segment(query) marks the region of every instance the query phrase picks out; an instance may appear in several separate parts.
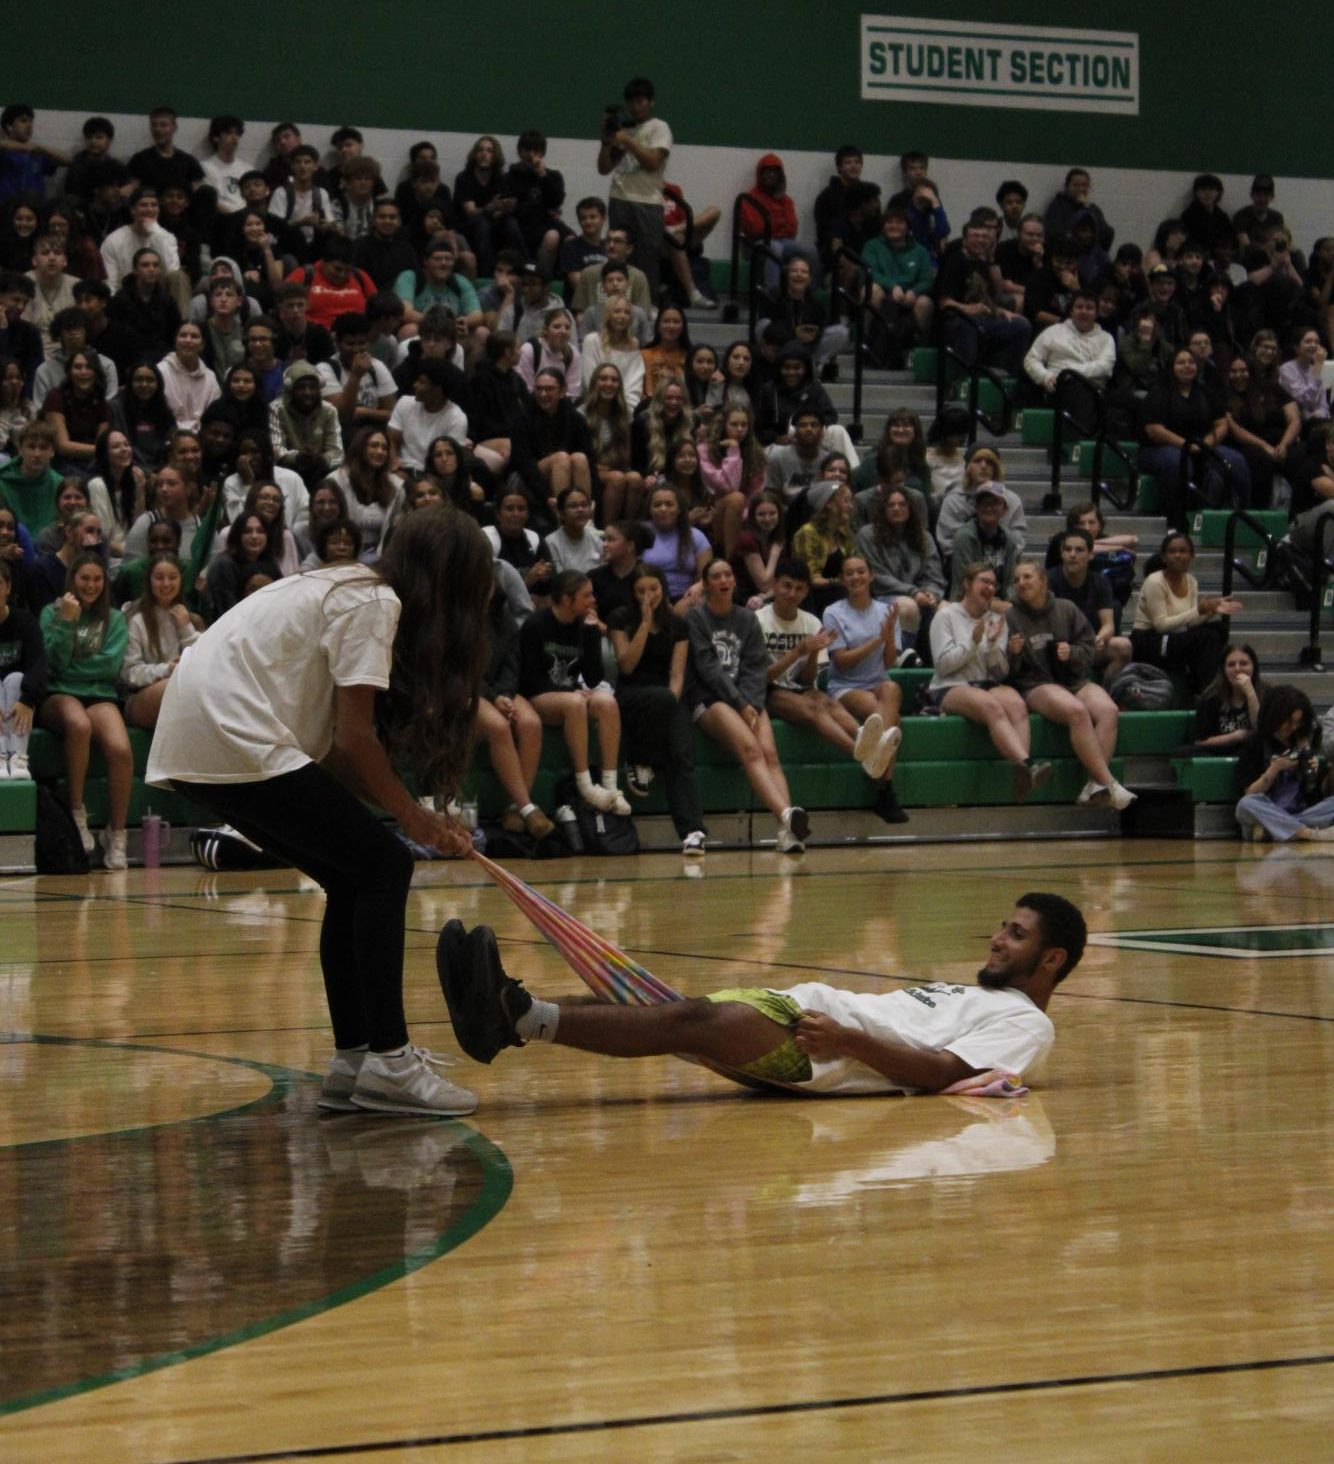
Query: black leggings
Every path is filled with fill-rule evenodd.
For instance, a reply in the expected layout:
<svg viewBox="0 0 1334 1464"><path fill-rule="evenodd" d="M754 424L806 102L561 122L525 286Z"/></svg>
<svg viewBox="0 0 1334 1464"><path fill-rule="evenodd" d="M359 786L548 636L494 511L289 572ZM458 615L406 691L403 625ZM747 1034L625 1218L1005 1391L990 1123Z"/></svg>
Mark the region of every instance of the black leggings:
<svg viewBox="0 0 1334 1464"><path fill-rule="evenodd" d="M415 861L406 847L351 791L316 764L310 763L296 771L254 783L193 783L175 780L176 790L226 821L257 844L318 882L327 894L320 943L320 959L336 1047L348 1048L366 1044L375 1051L394 1050L408 1042L402 995L405 911Z"/></svg>
<svg viewBox="0 0 1334 1464"><path fill-rule="evenodd" d="M1216 677L1221 669L1225 639L1225 626L1221 620L1213 620L1164 634L1150 629L1132 630L1131 639L1134 659L1147 662L1168 671L1181 674L1196 695Z"/></svg>
<svg viewBox="0 0 1334 1464"><path fill-rule="evenodd" d="M616 695L626 740L634 761L646 764L664 773L670 812L679 838L705 827L695 771L693 726L687 709L666 686L629 684L618 687Z"/></svg>

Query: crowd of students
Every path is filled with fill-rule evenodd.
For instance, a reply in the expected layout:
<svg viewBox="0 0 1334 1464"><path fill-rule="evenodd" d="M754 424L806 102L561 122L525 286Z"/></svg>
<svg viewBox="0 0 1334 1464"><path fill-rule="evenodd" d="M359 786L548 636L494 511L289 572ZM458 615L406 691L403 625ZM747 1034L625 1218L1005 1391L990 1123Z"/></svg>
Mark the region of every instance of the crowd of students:
<svg viewBox="0 0 1334 1464"><path fill-rule="evenodd" d="M433 145L417 143L394 189L354 128L337 129L328 166L291 123L274 128L264 168L242 162L242 120L214 117L203 161L175 146L175 113L151 113L152 146L119 163L110 122L91 117L72 159L35 142L32 108L8 106L0 122L0 626L4 697L0 776L26 777L26 735L34 720L62 736L74 819L91 849L82 793L93 743L108 762L107 865L123 867L131 766L126 724L151 729L170 674L205 624L274 578L353 560L374 565L406 514L443 502L483 523L496 561L490 669L476 728L510 801L505 826L545 839L553 824L531 798L544 725L562 729L581 799L622 818L659 774L686 854L702 853L706 835L694 770L694 726L728 750L776 821L779 849L801 850L811 824L786 783L770 718L806 725L864 769L882 819L906 820L892 784L904 713L952 713L982 722L1024 797L1051 774L1030 756L1029 713L1064 724L1088 778L1079 800L1125 808L1135 797L1111 776L1118 708L1106 689L1131 660L1165 666L1217 701L1229 673L1223 626L1240 605L1198 592L1187 535L1170 533L1145 580L1128 635L1119 628L1137 546L1085 503L1038 558L1025 558L1027 522L997 449L966 446L967 415L947 407L926 432L913 411L893 411L872 451L860 456L821 382L836 379L850 333L827 288L836 280L869 308L868 348L888 365L931 335L1014 370L1034 401L1050 400L1073 371L1142 433L1141 465L1164 482L1170 524L1183 519L1187 478L1207 497L1314 511L1334 498L1334 440L1320 374L1330 333L1334 239L1294 251L1267 178L1256 177L1250 207L1229 219L1210 174L1146 250L1114 239L1078 168L1042 216L1013 179L954 238L925 156L902 158L903 189L883 206L856 147L841 148L806 241L777 156L761 158L741 227L757 243L768 293L757 334L721 349L691 343L686 307L712 304L700 247L719 210L690 210L665 178L672 137L639 78L598 144L612 197L580 199L574 229L563 220L564 184L538 131L521 135L511 167L498 138L479 137L449 189ZM1227 731L1273 737L1258 699L1227 692ZM890 668L933 666L923 705L906 707Z"/></svg>

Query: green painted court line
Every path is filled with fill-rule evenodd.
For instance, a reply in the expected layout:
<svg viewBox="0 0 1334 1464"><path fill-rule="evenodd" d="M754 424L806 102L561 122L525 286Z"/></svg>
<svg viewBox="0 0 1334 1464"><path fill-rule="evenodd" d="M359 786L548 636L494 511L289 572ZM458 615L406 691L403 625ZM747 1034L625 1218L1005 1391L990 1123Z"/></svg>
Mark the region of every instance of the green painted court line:
<svg viewBox="0 0 1334 1464"><path fill-rule="evenodd" d="M416 1271L460 1245L483 1228L505 1205L513 1188L513 1172L503 1152L478 1131L456 1120L441 1120L464 1130L468 1137L462 1142L478 1158L484 1178L481 1191L471 1210L429 1244L378 1271L311 1301L225 1334L203 1340L188 1347L136 1361L104 1374L0 1403L0 1417L76 1396L114 1383L135 1378L263 1336L355 1300ZM114 1131L118 1136L190 1123L213 1123L286 1098L297 1081L318 1081L318 1075L228 1056L122 1042L29 1034L25 1039L37 1045L91 1046L180 1055L231 1063L265 1073L274 1085L261 1099L213 1114ZM24 1149L76 1141L68 1139L54 1139L4 1147Z"/></svg>

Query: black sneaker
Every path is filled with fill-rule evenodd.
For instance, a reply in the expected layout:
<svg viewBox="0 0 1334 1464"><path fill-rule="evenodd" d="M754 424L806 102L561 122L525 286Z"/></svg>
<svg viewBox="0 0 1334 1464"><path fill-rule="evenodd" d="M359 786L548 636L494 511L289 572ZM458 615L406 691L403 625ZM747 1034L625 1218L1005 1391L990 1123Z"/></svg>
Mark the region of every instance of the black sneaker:
<svg viewBox="0 0 1334 1464"><path fill-rule="evenodd" d="M799 806L792 806L790 813L788 823L790 831L797 841L804 843L810 834L810 819L805 809Z"/></svg>
<svg viewBox="0 0 1334 1464"><path fill-rule="evenodd" d="M626 768L626 786L631 795L637 798L644 798L648 796L654 777L654 771L649 765L631 765Z"/></svg>
<svg viewBox="0 0 1334 1464"><path fill-rule="evenodd" d="M437 971L459 1045L474 1060L488 1064L503 1047L524 1045L513 1025L529 1008L533 1000L520 983L508 977L503 970L492 929L484 924L467 933L459 920L450 920L442 930L437 947Z"/></svg>
<svg viewBox="0 0 1334 1464"><path fill-rule="evenodd" d="M892 783L885 783L877 790L874 807L877 816L889 824L902 824L909 822L909 816L899 802Z"/></svg>

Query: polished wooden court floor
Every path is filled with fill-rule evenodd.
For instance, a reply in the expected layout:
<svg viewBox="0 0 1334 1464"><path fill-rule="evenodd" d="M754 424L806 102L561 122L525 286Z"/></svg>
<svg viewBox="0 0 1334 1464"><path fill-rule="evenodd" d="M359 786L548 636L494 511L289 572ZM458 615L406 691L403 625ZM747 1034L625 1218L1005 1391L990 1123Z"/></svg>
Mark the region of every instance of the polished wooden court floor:
<svg viewBox="0 0 1334 1464"><path fill-rule="evenodd" d="M475 1118L461 1123L316 1114L314 1098L329 1041L315 956L321 897L290 871L221 876L187 869L0 881L0 1454L5 1464L182 1464L186 1461L619 1461L1040 1460L1307 1461L1334 1455L1331 1057L1334 1050L1334 849L1106 841L712 854L697 875L667 856L524 867L546 893L684 992L809 978L880 991L917 977L971 979L994 925L1024 889L1054 889L1082 903L1097 941L1051 1005L1058 1041L1046 1076L1024 1100L755 1097L673 1058L626 1063L537 1046L454 1071L483 1097ZM542 994L575 994L579 982L472 864L421 868L409 911L408 1008L416 1041L456 1054L432 967L433 934L449 915L496 925L509 968Z"/></svg>

